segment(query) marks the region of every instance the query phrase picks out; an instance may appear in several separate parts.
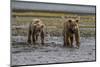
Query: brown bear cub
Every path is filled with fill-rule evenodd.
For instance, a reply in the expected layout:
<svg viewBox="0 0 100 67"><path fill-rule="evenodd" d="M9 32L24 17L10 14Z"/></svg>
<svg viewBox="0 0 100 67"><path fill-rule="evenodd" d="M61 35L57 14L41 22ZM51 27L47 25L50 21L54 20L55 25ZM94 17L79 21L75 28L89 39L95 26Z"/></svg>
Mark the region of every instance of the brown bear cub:
<svg viewBox="0 0 100 67"><path fill-rule="evenodd" d="M73 47L73 42L75 38L77 48L81 47L80 46L80 36L79 23L79 19L80 21L79 17L75 16L73 17L69 17L65 18L66 22L65 20L64 25L63 33L64 39L64 46L71 47Z"/></svg>
<svg viewBox="0 0 100 67"><path fill-rule="evenodd" d="M28 40L27 40L29 44L36 44L37 39L38 41L38 36L40 36L42 38L40 39L42 44L44 44L44 25L40 19L33 19L33 23L32 21L29 26L28 36Z"/></svg>

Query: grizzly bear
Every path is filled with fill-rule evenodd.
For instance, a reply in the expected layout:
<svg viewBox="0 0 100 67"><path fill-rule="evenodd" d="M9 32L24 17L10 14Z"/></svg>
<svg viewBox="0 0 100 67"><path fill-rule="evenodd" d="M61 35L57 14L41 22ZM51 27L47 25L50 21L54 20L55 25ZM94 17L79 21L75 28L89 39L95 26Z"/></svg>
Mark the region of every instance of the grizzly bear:
<svg viewBox="0 0 100 67"><path fill-rule="evenodd" d="M27 40L29 44L36 44L37 39L38 41L38 36L40 36L42 38L40 39L42 44L44 44L44 25L40 19L33 19L33 23L32 21L29 25L28 38L28 40Z"/></svg>
<svg viewBox="0 0 100 67"><path fill-rule="evenodd" d="M75 38L77 48L81 47L80 46L80 36L79 23L79 17L72 17L68 18L69 17L65 18L66 22L65 20L64 25L63 33L64 39L64 46L71 47L73 47L73 42Z"/></svg>

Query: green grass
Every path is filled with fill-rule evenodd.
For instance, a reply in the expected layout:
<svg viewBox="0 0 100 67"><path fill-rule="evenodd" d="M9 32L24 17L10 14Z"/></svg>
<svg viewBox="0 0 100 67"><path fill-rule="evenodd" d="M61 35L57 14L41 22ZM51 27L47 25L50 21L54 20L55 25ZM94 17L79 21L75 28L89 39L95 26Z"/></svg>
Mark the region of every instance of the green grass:
<svg viewBox="0 0 100 67"><path fill-rule="evenodd" d="M41 19L46 26L46 33L47 31L50 35L55 36L61 36L62 34L64 20L62 18L52 17L33 17L35 16L31 17L26 17L28 16L24 17L12 17L12 20L14 20L12 23L12 25L16 26L16 25L20 26L18 25L25 25L30 23L31 21L32 23L32 19L37 18ZM78 27L82 28L87 28L85 29L90 28L95 28L95 20L90 20L86 19L88 20L79 20L82 22L78 23L82 25ZM22 36L27 36L28 29L18 29L20 30L13 29L12 31L12 35L15 36L21 35ZM86 30L82 31L80 29L81 36L95 36L95 31ZM96 16L94 16L83 16L88 18L91 17L89 18L94 17ZM53 15L58 15L58 14L52 14ZM60 17L60 15L61 15L63 14L59 14ZM46 14L49 15L49 14L50 13ZM84 25L83 23L84 21Z"/></svg>
<svg viewBox="0 0 100 67"><path fill-rule="evenodd" d="M95 31L91 31L93 30L89 31L91 30L86 30L84 31L80 31L80 36L83 37L95 37L96 33L95 35Z"/></svg>
<svg viewBox="0 0 100 67"><path fill-rule="evenodd" d="M80 28L95 28L94 24L93 26L88 26L90 25L86 26L88 25L84 26L80 26Z"/></svg>
<svg viewBox="0 0 100 67"><path fill-rule="evenodd" d="M18 21L19 20L19 21L23 21L24 23L25 21L30 21L31 19L29 17L34 18L34 17L37 17L37 18L43 18L44 17L44 18L48 18L49 17L49 18L55 18L56 17L57 18L58 17L59 20L62 16L80 16L81 22L95 22L95 15L77 15L78 14L68 13L66 12L66 13L63 13L63 12L40 12L40 11L32 11L32 12L12 12L12 14L13 16L16 16ZM24 20L22 20L22 18L21 17L28 17L25 19ZM20 18L18 18L20 16ZM26 20L24 21L24 20ZM28 18L28 19L27 18ZM29 20L28 20L29 19Z"/></svg>

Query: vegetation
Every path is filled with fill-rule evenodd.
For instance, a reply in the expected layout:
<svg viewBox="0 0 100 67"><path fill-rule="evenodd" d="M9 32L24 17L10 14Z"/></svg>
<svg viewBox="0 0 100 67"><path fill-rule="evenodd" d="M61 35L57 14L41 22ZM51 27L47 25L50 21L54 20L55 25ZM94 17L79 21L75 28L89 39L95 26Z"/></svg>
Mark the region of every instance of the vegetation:
<svg viewBox="0 0 100 67"><path fill-rule="evenodd" d="M73 16L78 14L74 14L62 13L55 13L45 12L47 13L41 12L28 12L30 13L26 12L21 13L23 12L21 12L17 13L19 12L16 12L12 13L12 26L14 26L12 29L12 35L15 36L21 35L22 36L27 36L28 28L28 24L33 21L31 20L35 18L40 18L46 26L46 33L48 33L52 36L61 36L62 35L63 25L64 20L60 17L63 16L67 16L65 15L69 16L67 15ZM85 28L85 30L80 30L81 36L95 36L95 30L90 31L92 30L86 30L89 28L94 29L95 27L95 16L93 15L80 15L80 19L81 18L79 25L80 23L80 28ZM22 27L23 26L25 27L22 28L16 28L16 26Z"/></svg>

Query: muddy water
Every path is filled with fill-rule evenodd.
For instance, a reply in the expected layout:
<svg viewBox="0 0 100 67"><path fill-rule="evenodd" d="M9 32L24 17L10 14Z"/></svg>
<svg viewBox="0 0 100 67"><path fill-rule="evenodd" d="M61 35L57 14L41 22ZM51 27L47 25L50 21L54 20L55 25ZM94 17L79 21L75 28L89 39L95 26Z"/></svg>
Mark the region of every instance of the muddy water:
<svg viewBox="0 0 100 67"><path fill-rule="evenodd" d="M16 37L12 37L12 41L17 45L20 45L16 47L12 47L12 65L23 65L36 64L40 64L55 63L69 62L84 61L94 61L95 59L95 38L93 37L86 37L88 38L81 37L81 45L79 49L74 48L70 48L62 47L63 43L63 38L61 37L53 37L45 38L45 43L47 43L43 46L42 46L39 44L35 46L30 46L26 44L25 43L27 39L28 38L23 36L20 36ZM21 45L27 45L25 46L19 46ZM74 46L75 48L75 44L74 42ZM18 43L23 42L20 44ZM39 40L38 42L40 42Z"/></svg>

